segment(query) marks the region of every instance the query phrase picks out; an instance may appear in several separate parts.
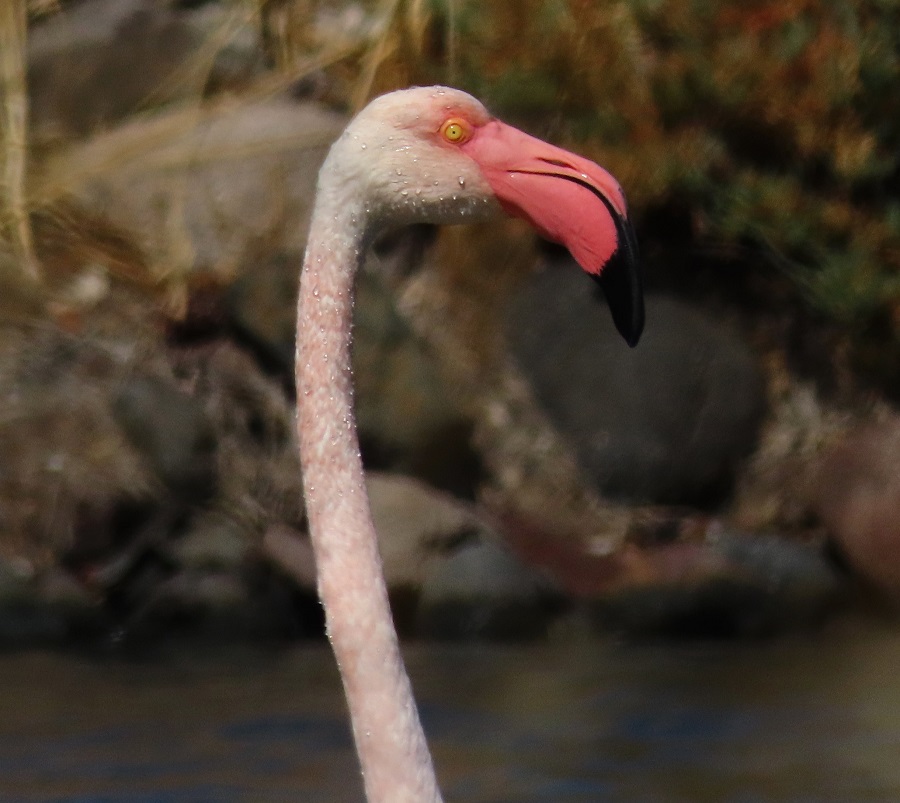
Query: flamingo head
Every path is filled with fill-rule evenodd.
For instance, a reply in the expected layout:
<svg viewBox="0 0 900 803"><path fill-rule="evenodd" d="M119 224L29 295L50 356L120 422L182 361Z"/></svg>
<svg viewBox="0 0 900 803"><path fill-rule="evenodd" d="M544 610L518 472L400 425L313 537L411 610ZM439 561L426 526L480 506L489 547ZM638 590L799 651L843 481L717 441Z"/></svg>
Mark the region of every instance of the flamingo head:
<svg viewBox="0 0 900 803"><path fill-rule="evenodd" d="M324 171L361 196L370 226L400 225L415 222L456 223L488 217L500 210L529 222L541 236L565 246L583 269L603 286L616 326L630 346L636 344L643 329L644 311L636 242L629 219L625 196L617 181L598 164L529 135L492 117L480 102L460 90L442 87L417 87L377 97L355 117L329 155L330 170Z"/></svg>

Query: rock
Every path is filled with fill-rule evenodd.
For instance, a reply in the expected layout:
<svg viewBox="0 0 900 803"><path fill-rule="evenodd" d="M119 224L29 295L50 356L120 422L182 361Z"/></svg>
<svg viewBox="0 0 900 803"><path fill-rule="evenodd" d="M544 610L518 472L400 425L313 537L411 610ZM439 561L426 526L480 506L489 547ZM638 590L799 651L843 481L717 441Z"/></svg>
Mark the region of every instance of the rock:
<svg viewBox="0 0 900 803"><path fill-rule="evenodd" d="M820 548L776 536L752 535L728 529L708 517L660 508L635 514L628 543L612 550L602 536L574 537L554 531L534 521L508 517L503 520L504 541L521 561L540 570L567 596L589 612L597 629L605 632L613 630L628 634L674 637L754 637L816 625L844 599L844 582Z"/></svg>
<svg viewBox="0 0 900 803"><path fill-rule="evenodd" d="M556 611L559 595L543 575L519 562L510 552L492 541L479 540L464 544L443 560L434 565L423 583L417 618L417 633L424 637L457 640L485 639L506 641L538 638L546 635L550 623Z"/></svg>
<svg viewBox="0 0 900 803"><path fill-rule="evenodd" d="M260 253L286 252L295 255L295 266L299 268L320 165L330 145L342 129L347 119L319 105L277 99L254 102L223 102L198 109L177 109L133 119L110 131L73 146L50 159L45 174L52 178L52 186L41 190L55 197L64 190L80 207L117 228L139 247L147 263L181 271L208 271L223 276L234 275L238 266L257 259Z"/></svg>
<svg viewBox="0 0 900 803"><path fill-rule="evenodd" d="M439 373L435 361L397 310L392 294L378 276L382 270L401 270L389 255L373 259L374 268L359 275L356 294L353 362L357 419L364 457L368 466L414 475L442 488L457 489L471 481L472 466L478 463L467 438L472 425L461 410ZM276 369L292 387L295 349L298 261L282 255L241 276L230 288L227 303L232 324L258 355L263 363ZM394 252L406 253L401 245Z"/></svg>
<svg viewBox="0 0 900 803"><path fill-rule="evenodd" d="M779 530L798 532L808 531L810 520L810 491L816 484L817 462L825 446L847 431L849 426L847 409L832 401L825 401L810 384L783 375L774 381L781 386L772 395L772 404L761 433L759 445L742 469L729 510L729 520L741 529L756 532Z"/></svg>
<svg viewBox="0 0 900 803"><path fill-rule="evenodd" d="M443 560L446 554L463 540L491 533L490 529L474 507L411 477L381 472L367 472L366 482L387 584L391 591L417 593L434 563ZM313 551L308 535L282 523L276 523L266 530L263 543L264 552L302 587L314 590L316 581Z"/></svg>
<svg viewBox="0 0 900 803"><path fill-rule="evenodd" d="M900 416L894 415L880 422L861 427L849 433L822 456L812 506L843 556L855 572L896 604L900 602Z"/></svg>
<svg viewBox="0 0 900 803"><path fill-rule="evenodd" d="M639 636L723 638L757 638L819 624L829 612L835 610L844 590L838 574L820 549L778 537L724 532L712 535L704 545L675 545L647 549L641 559L631 564L642 568L630 578L624 576L616 590L591 604L595 622L601 630L613 629Z"/></svg>
<svg viewBox="0 0 900 803"><path fill-rule="evenodd" d="M0 530L5 548L30 560L39 574L74 549L101 550L122 538L128 512L144 504L152 504L157 495L153 475L124 435L112 412L110 386L117 386L130 366L128 345L121 340L92 333L84 337L72 337L43 320L17 329L11 326L5 330L0 347L0 402L7 425L0 427Z"/></svg>
<svg viewBox="0 0 900 803"><path fill-rule="evenodd" d="M177 565L187 570L235 572L239 570L248 559L252 542L250 534L243 531L239 522L221 513L204 511L193 518L188 532L168 546L168 554Z"/></svg>
<svg viewBox="0 0 900 803"><path fill-rule="evenodd" d="M367 484L373 517L379 537L380 549L388 588L419 589L432 564L463 539L488 531L487 525L479 517L474 507L410 477L371 471L367 476Z"/></svg>
<svg viewBox="0 0 900 803"><path fill-rule="evenodd" d="M27 599L31 596L36 572L30 562L24 559L0 560L0 604L16 603Z"/></svg>
<svg viewBox="0 0 900 803"><path fill-rule="evenodd" d="M471 490L472 467L478 464L469 440L472 424L438 371L437 363L398 312L392 294L373 272L365 272L358 281L359 300L356 308L353 362L358 423L364 458L369 466L418 476L430 484L453 490Z"/></svg>
<svg viewBox="0 0 900 803"><path fill-rule="evenodd" d="M102 611L80 583L62 569L54 566L38 574L28 560L0 560L0 647L49 646L63 646L75 637L100 628L103 618Z"/></svg>
<svg viewBox="0 0 900 803"><path fill-rule="evenodd" d="M546 633L558 596L540 573L528 568L496 543L497 536L474 507L409 477L371 471L367 476L367 485L395 621L400 632L420 636L455 639L483 638L502 639L534 638ZM263 548L267 556L300 587L314 593L316 583L314 554L307 534L277 524L266 531Z"/></svg>
<svg viewBox="0 0 900 803"><path fill-rule="evenodd" d="M167 382L153 377L136 377L129 380L116 399L115 408L117 419L131 442L141 451L161 481L182 500L201 503L214 492L216 478L216 442L211 425L200 402Z"/></svg>
<svg viewBox="0 0 900 803"><path fill-rule="evenodd" d="M212 568L184 568L159 576L135 597L136 605L124 612L116 640L117 646L137 647L162 640L219 643L267 640L279 641L304 635L322 635L324 625L320 605L313 595L298 594L283 577L275 574L261 564L249 562L241 571Z"/></svg>
<svg viewBox="0 0 900 803"><path fill-rule="evenodd" d="M179 375L191 377L193 396L201 402L215 434L218 475L215 508L229 515L240 510L241 524L261 534L270 523L283 522L293 525L302 523L304 517L300 466L295 436L295 408L281 385L263 372L247 352L228 342L220 341L178 352L176 370Z"/></svg>
<svg viewBox="0 0 900 803"><path fill-rule="evenodd" d="M188 636L195 638L218 640L224 638L230 639L246 635L246 615L251 606L246 586L240 577L228 572L186 570L175 574L154 585L151 591L142 597L142 604L128 618L124 631L130 644L156 639L166 636Z"/></svg>
<svg viewBox="0 0 900 803"><path fill-rule="evenodd" d="M82 136L147 107L148 103L199 97L207 86L238 86L262 68L264 59L260 37L254 26L242 24L221 4L206 3L204 7L188 10L152 0L87 0L63 5L61 10L30 26L28 41L28 76L30 95L30 112L35 135L44 139L66 136Z"/></svg>
<svg viewBox="0 0 900 803"><path fill-rule="evenodd" d="M437 569L455 548L468 541L495 537L475 507L406 476L370 471L367 475L367 486L395 622L400 633L450 633L450 629L467 617L471 621L476 604L471 594L452 601L442 608L443 599L436 599L423 619L419 614L419 596L427 577L439 590L445 587L440 579L442 570ZM311 544L307 535L284 525L272 525L265 532L263 549L268 558L301 589L314 593L316 588L315 560ZM482 621L481 631L472 626L458 630L459 634L480 635L513 630L513 620L523 632L525 628L518 619L524 601L519 607L507 609L495 604L495 611ZM528 627L534 628L537 614L528 616Z"/></svg>
<svg viewBox="0 0 900 803"><path fill-rule="evenodd" d="M647 300L647 327L639 346L629 350L614 329L607 308L578 269L566 262L537 273L513 302L507 334L523 373L530 379L539 402L577 451L581 465L602 493L614 497L653 503L713 505L730 489L738 464L754 446L765 407L763 380L746 345L724 326L678 300L651 296Z"/></svg>
<svg viewBox="0 0 900 803"><path fill-rule="evenodd" d="M315 593L317 580L314 554L308 534L277 522L266 529L263 539L263 552L279 569L301 588Z"/></svg>
<svg viewBox="0 0 900 803"><path fill-rule="evenodd" d="M291 258L286 254L277 254L241 274L228 289L225 300L228 319L240 338L249 345L263 364L271 366L288 381L293 377L297 319L296 304L301 263L298 257Z"/></svg>

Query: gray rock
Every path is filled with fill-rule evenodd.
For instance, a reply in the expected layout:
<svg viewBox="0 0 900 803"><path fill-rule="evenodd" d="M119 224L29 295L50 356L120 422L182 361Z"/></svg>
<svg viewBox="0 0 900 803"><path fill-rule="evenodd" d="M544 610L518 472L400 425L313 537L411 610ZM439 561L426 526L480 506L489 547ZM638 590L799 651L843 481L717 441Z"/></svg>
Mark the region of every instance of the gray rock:
<svg viewBox="0 0 900 803"><path fill-rule="evenodd" d="M262 547L264 555L289 578L292 583L304 590L315 594L317 580L314 554L308 534L280 523L269 526L264 533Z"/></svg>
<svg viewBox="0 0 900 803"><path fill-rule="evenodd" d="M35 583L34 570L30 563L24 560L0 560L0 604L11 604L30 599L34 591Z"/></svg>
<svg viewBox="0 0 900 803"><path fill-rule="evenodd" d="M439 372L437 363L398 312L392 294L373 273L364 273L358 281L358 303L356 308L353 361L358 422L364 455L370 464L402 473L414 474L430 483L454 490L465 485L475 459L468 436L473 426Z"/></svg>
<svg viewBox="0 0 900 803"><path fill-rule="evenodd" d="M391 293L374 270L363 272L357 280L353 361L357 418L366 464L415 475L443 487L458 488L457 477L470 475L475 458L466 437L472 426L439 373L435 360L399 313ZM288 383L292 383L295 347L298 262L282 255L241 276L230 288L227 298L228 315L236 329L252 346L266 364L276 367ZM380 268L391 269L379 259L373 259Z"/></svg>
<svg viewBox="0 0 900 803"><path fill-rule="evenodd" d="M390 591L418 593L432 566L443 559L454 547L468 539L490 535L491 531L474 506L433 488L414 478L401 475L374 471L367 473L366 482L387 584ZM265 554L301 587L314 591L316 582L314 556L308 535L283 524L274 524L265 531L262 546Z"/></svg>
<svg viewBox="0 0 900 803"><path fill-rule="evenodd" d="M263 261L238 277L228 289L225 298L226 311L229 321L241 338L249 344L264 364L271 365L287 378L292 376L294 363L296 332L296 304L300 267L300 261L285 254L280 254Z"/></svg>
<svg viewBox="0 0 900 803"><path fill-rule="evenodd" d="M117 419L131 442L140 450L161 481L181 499L197 502L207 499L214 490L216 478L216 443L212 427L200 402L167 382L153 377L136 377L129 380L116 399L115 408Z"/></svg>
<svg viewBox="0 0 900 803"><path fill-rule="evenodd" d="M380 550L388 586L393 589L404 588L418 590L434 562L441 559L452 547L467 538L490 531L474 507L410 477L379 472L370 472L367 476L367 484L373 517L379 537Z"/></svg>
<svg viewBox="0 0 900 803"><path fill-rule="evenodd" d="M88 630L99 631L103 618L102 611L80 583L62 569L51 567L37 574L25 559L8 561L0 558L0 647L47 646L61 646L77 635L84 635Z"/></svg>
<svg viewBox="0 0 900 803"><path fill-rule="evenodd" d="M464 544L445 559L435 564L423 583L417 619L417 633L426 637L457 640L485 639L498 640L519 640L545 637L555 610L550 585L544 576L524 565L505 549L492 541L480 540Z"/></svg>
<svg viewBox="0 0 900 803"><path fill-rule="evenodd" d="M676 549L662 549L650 559L659 565L659 578L624 582L618 589L591 605L596 624L602 630L614 629L633 635L675 637L732 638L761 637L816 625L837 608L846 592L842 580L819 548L778 537L724 532L713 536L694 555L691 566L678 568L682 577L669 576L664 564L667 551L677 560L683 560Z"/></svg>
<svg viewBox="0 0 900 803"><path fill-rule="evenodd" d="M37 578L38 593L41 600L47 604L55 607L62 612L68 612L74 617L80 618L87 612L97 610L97 599L91 596L83 584L65 570L59 567L50 567Z"/></svg>
<svg viewBox="0 0 900 803"><path fill-rule="evenodd" d="M39 573L71 551L101 549L122 539L122 515L137 505L151 504L159 489L151 471L127 439L112 413L112 389L130 369L129 350L134 344L89 332L73 337L57 329L54 325L39 319L20 328L6 327L0 347L0 393L5 425L0 427L0 532L8 549L31 562ZM104 357L111 352L123 357L112 367ZM131 321L132 331L140 327Z"/></svg>
<svg viewBox="0 0 900 803"><path fill-rule="evenodd" d="M247 635L247 616L252 607L247 588L241 577L229 572L187 570L162 580L142 599L142 604L130 616L125 627L128 641L133 644L165 637L189 636L217 640L222 638L231 639Z"/></svg>
<svg viewBox="0 0 900 803"><path fill-rule="evenodd" d="M900 604L900 416L895 415L883 421L859 428L849 433L822 456L814 493L813 508L852 569L869 584L876 588L896 605Z"/></svg>
<svg viewBox="0 0 900 803"><path fill-rule="evenodd" d="M240 85L263 66L263 52L259 35L252 25L238 25L223 4L210 4L194 10L178 9L157 0L84 0L63 5L61 11L35 23L30 29L28 44L28 73L33 130L39 138L86 135L150 105L177 99L199 97L206 86Z"/></svg>
<svg viewBox="0 0 900 803"><path fill-rule="evenodd" d="M136 606L124 618L117 638L118 644L134 647L158 641L228 643L243 641L279 640L304 634L321 633L323 625L320 605L315 598L301 599L283 578L275 575L259 564L240 572L214 569L184 569L160 578L141 595Z"/></svg>
<svg viewBox="0 0 900 803"><path fill-rule="evenodd" d="M294 254L298 271L318 172L330 144L345 126L345 118L315 103L298 104L278 99L259 102L221 103L198 109L180 109L134 119L53 156L46 172L54 181L47 194L65 193L92 214L100 217L132 239L150 265L163 264L170 270L205 270L228 275L260 253L286 252Z"/></svg>
<svg viewBox="0 0 900 803"><path fill-rule="evenodd" d="M192 570L235 572L246 562L252 541L250 534L244 532L238 521L216 512L204 512L195 516L187 533L168 545L168 553L180 568Z"/></svg>
<svg viewBox="0 0 900 803"><path fill-rule="evenodd" d="M515 356L546 412L575 448L583 468L603 494L635 501L680 504L715 504L728 491L740 460L754 447L765 404L763 381L752 355L738 337L721 324L678 300L650 296L647 300L647 327L641 343L631 351L615 331L604 303L579 269L568 263L551 266L535 275L514 301L508 323L508 334Z"/></svg>

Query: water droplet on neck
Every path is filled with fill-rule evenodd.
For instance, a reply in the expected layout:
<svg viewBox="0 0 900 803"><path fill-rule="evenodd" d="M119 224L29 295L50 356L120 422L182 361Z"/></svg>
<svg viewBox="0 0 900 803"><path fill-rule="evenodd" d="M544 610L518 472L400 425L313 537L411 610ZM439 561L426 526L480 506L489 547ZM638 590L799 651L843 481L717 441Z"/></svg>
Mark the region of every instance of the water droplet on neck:
<svg viewBox="0 0 900 803"><path fill-rule="evenodd" d="M362 150L366 150L367 148L367 144L365 143L361 143L361 148Z"/></svg>
<svg viewBox="0 0 900 803"><path fill-rule="evenodd" d="M458 178L458 183L460 187L465 187L465 178L461 176L459 177Z"/></svg>

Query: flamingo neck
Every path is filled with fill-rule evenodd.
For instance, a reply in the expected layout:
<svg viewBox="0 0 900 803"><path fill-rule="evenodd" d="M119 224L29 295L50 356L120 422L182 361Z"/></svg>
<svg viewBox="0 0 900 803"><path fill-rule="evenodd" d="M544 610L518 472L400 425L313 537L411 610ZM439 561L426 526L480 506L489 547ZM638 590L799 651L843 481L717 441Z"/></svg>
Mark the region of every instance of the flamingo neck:
<svg viewBox="0 0 900 803"><path fill-rule="evenodd" d="M395 632L364 477L353 407L350 352L354 278L363 257L367 241L364 210L355 203L320 190L300 281L296 367L298 417L297 422L309 530L316 558L319 595L325 611L327 632L337 660L349 707L354 737L369 803L440 803L441 797Z"/></svg>

